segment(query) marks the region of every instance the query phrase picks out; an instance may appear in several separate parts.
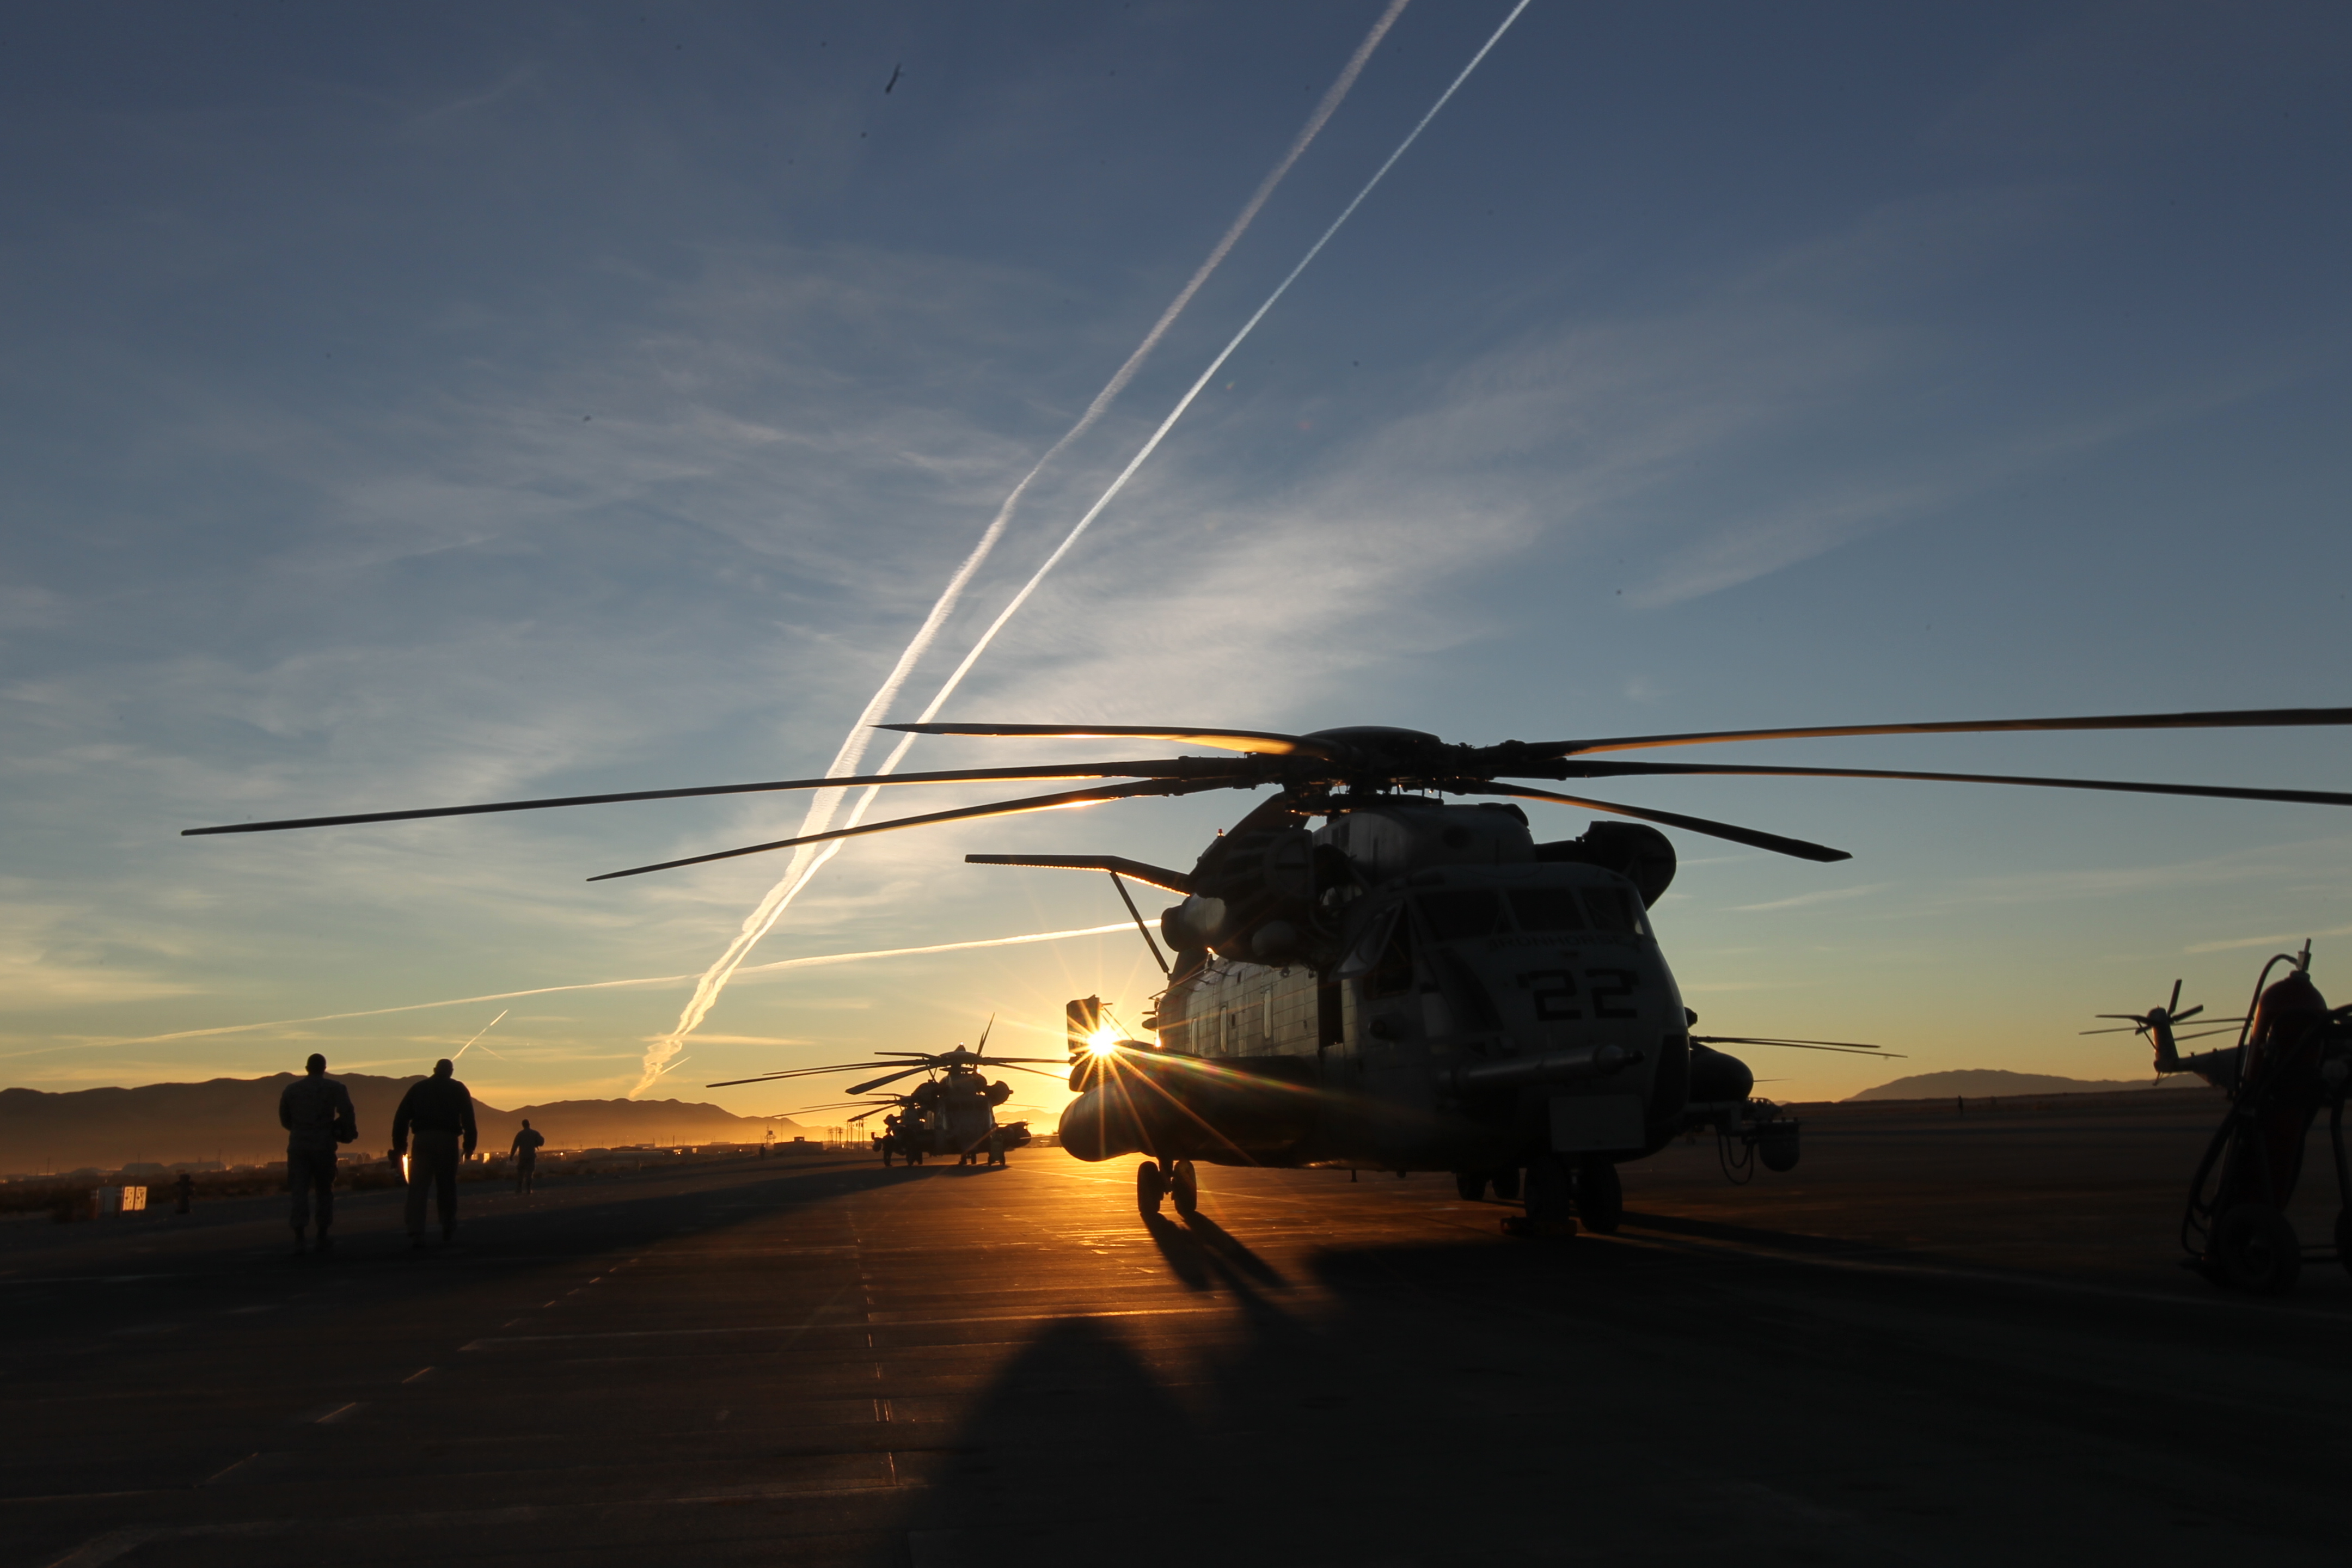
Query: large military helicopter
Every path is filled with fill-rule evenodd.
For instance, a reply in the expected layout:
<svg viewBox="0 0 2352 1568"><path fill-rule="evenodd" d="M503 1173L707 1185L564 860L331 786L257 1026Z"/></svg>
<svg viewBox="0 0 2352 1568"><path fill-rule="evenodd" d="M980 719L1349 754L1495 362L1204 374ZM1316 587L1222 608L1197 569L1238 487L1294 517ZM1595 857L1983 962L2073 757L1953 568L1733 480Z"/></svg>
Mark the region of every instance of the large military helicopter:
<svg viewBox="0 0 2352 1568"><path fill-rule="evenodd" d="M1292 1165L1318 1163L1454 1173L1465 1194L1524 1189L1529 1227L1614 1229L1622 1198L1616 1165L1654 1152L1690 1127L1711 1126L1780 1170L1795 1164L1798 1128L1751 1096L1753 1072L1718 1045L1840 1045L1697 1036L1646 915L1676 871L1666 826L1822 863L1850 858L1843 850L1731 824L1540 788L1520 781L1731 775L1952 782L2345 805L2352 794L1907 770L1638 762L1602 753L1725 742L1875 735L2318 726L2352 724L2352 709L2336 708L1776 728L1457 745L1417 731L1365 726L1303 733L1179 726L922 723L883 727L932 735L1150 739L1210 746L1238 755L1071 763L705 786L219 826L191 834L266 831L607 803L852 785L1095 779L1125 781L850 826L605 873L595 881L899 828L1144 796L1275 788L1183 872L1107 854L972 856L979 863L1108 871L1141 928L1122 878L1181 894L1159 924L1176 953L1152 1017L1157 1042L1076 1041L1062 1142L1084 1160L1142 1153L1138 1200L1146 1212L1197 1200L1193 1163ZM1596 822L1576 838L1538 844L1518 799L1572 805L1631 821ZM1444 795L1499 797L1460 806Z"/></svg>
<svg viewBox="0 0 2352 1568"><path fill-rule="evenodd" d="M1041 1072L1038 1064L1065 1067L1059 1058L984 1058L992 1016L973 1047L960 1043L945 1052L879 1051L876 1060L793 1068L705 1085L713 1089L865 1070L887 1063L894 1069L850 1087L845 1092L861 1098L920 1072L924 1082L894 1094L849 1119L852 1123L896 1110L880 1144L887 1165L897 1156L911 1165L922 1163L926 1156L955 1155L965 1164L1030 1142L1027 1122L998 1123L994 1109L1010 1099L1013 1090L1004 1079L989 1080L984 1069L1000 1067L1058 1079L1060 1072Z"/></svg>

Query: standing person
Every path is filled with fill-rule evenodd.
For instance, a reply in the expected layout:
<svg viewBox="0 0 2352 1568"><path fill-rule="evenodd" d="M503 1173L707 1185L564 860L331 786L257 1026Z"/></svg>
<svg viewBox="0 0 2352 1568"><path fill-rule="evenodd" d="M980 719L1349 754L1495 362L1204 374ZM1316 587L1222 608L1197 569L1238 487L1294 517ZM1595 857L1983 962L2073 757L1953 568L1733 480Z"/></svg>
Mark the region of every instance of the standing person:
<svg viewBox="0 0 2352 1568"><path fill-rule="evenodd" d="M278 1117L289 1134L288 1170L295 1252L304 1252L313 1189L317 1195L317 1251L331 1251L332 1194L338 1144L353 1142L357 1135L355 1111L345 1086L325 1077L326 1058L315 1052L307 1058L305 1076L289 1084L281 1093ZM181 1212L186 1212L186 1185L183 1185Z"/></svg>
<svg viewBox="0 0 2352 1568"><path fill-rule="evenodd" d="M470 1093L462 1082L454 1079L451 1059L437 1060L430 1077L410 1087L396 1111L393 1130L394 1158L405 1151L411 1153L405 1217L412 1247L423 1247L427 1186L436 1187L443 1241L446 1246L455 1235L457 1203L457 1165L460 1157L473 1154L478 1137Z"/></svg>
<svg viewBox="0 0 2352 1568"><path fill-rule="evenodd" d="M529 1194L535 1184L535 1163L538 1151L545 1142L543 1135L532 1130L529 1119L524 1119L510 1145L510 1152L515 1164L518 1194Z"/></svg>

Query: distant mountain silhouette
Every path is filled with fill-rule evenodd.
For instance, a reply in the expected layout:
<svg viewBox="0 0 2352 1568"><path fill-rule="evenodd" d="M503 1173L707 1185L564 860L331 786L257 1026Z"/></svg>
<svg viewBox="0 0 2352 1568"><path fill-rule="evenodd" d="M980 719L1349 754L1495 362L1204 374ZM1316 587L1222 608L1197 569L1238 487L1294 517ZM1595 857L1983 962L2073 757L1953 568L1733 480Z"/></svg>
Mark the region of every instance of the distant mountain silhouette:
<svg viewBox="0 0 2352 1568"><path fill-rule="evenodd" d="M2190 1077L2175 1078L2158 1085L2147 1079L2126 1080L2085 1080L2053 1075L2022 1073L2000 1069L1956 1069L1905 1077L1848 1097L1852 1100L1902 1100L2019 1095L2110 1092L2161 1087L2198 1086L2202 1081Z"/></svg>
<svg viewBox="0 0 2352 1568"><path fill-rule="evenodd" d="M166 1163L218 1157L231 1164L283 1159L285 1136L277 1121L277 1100L294 1073L266 1077L51 1092L22 1089L0 1089L0 1173L64 1172L85 1166L111 1170L135 1161ZM503 1110L475 1100L481 1146L504 1151L524 1117L546 1136L551 1151L646 1142L757 1142L772 1128L781 1141L809 1131L787 1117L741 1118L712 1104L664 1100L590 1100ZM347 1152L381 1158L390 1146L391 1121L403 1093L423 1075L395 1078L330 1072L352 1093L361 1136Z"/></svg>

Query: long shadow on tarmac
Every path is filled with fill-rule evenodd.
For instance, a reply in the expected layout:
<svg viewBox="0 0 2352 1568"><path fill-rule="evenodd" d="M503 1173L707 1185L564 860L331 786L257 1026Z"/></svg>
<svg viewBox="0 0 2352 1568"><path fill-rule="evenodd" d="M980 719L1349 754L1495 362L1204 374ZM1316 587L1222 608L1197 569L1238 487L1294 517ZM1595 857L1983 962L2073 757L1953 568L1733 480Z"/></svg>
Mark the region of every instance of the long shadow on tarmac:
<svg viewBox="0 0 2352 1568"><path fill-rule="evenodd" d="M1235 1237L1199 1219L1150 1226L1161 1258L1189 1289L1231 1290L1233 1316L1053 1321L1005 1364L955 1438L962 1452L906 1515L917 1563L1183 1564L1684 1563L1699 1552L1772 1563L2052 1562L2062 1552L2179 1561L2223 1537L2274 1564L2340 1561L2341 1412L2352 1399L2337 1322L2279 1319L2252 1302L2210 1308L2073 1297L1597 1242L1366 1246L1311 1255L1311 1290L1286 1297L1285 1277Z"/></svg>

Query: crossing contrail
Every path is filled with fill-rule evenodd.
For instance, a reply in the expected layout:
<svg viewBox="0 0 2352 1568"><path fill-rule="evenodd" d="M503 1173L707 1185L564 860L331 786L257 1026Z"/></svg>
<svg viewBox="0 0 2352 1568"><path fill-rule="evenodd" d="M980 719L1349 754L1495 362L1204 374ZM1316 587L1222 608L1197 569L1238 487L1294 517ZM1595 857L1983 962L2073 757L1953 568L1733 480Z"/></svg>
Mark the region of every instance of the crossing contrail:
<svg viewBox="0 0 2352 1568"><path fill-rule="evenodd" d="M1280 160L1261 182L1233 223L1142 340L1074 424L1017 483L957 571L873 698L866 704L827 771L828 777L855 773L875 730L955 608L969 584L1000 541L1018 506L1039 474L1097 422L1232 248L1353 86L1367 61L1410 0L1391 0ZM734 939L701 976L672 1031L648 1047L635 1095L651 1085L714 1005L731 975L815 874L841 847L836 843L796 848L783 875L746 917ZM845 791L824 788L813 796L799 832L803 837L828 829ZM892 772L908 747L903 742L881 772ZM854 809L850 822L859 821L871 800L871 794ZM953 689L953 680L933 705Z"/></svg>
<svg viewBox="0 0 2352 1568"><path fill-rule="evenodd" d="M467 1041L450 1058L453 1063L459 1058L512 1009L503 1009L495 1017L473 1037Z"/></svg>
<svg viewBox="0 0 2352 1568"><path fill-rule="evenodd" d="M692 973L556 985L348 1012L179 1031L148 1037L83 1042L9 1054L0 1059L70 1050L171 1042L317 1023L337 1021L575 992L678 984L698 978ZM1119 921L1103 925L909 947L806 956L746 966L739 973L760 974L804 968L970 950L1055 942L1134 930L1133 921ZM1157 920L1146 920L1146 925L1156 928Z"/></svg>
<svg viewBox="0 0 2352 1568"><path fill-rule="evenodd" d="M915 721L927 722L936 716L992 641L1140 468L1221 369L1415 142L1532 1L1518 0L1501 23L1394 150L1191 386L1118 476L980 637ZM737 942L704 977L677 1029L647 1049L642 1089L713 1005L736 962L765 932L793 897L845 846L845 839L795 848L792 868L771 893L763 924L756 910ZM878 795L882 785L868 786L848 815L845 826L856 826ZM919 736L903 736L876 773L892 773ZM1379 27L1349 68L1353 70L1378 37ZM832 825L830 805L824 823L803 833L823 831ZM1382 19L1382 28L1400 7L1393 5Z"/></svg>

